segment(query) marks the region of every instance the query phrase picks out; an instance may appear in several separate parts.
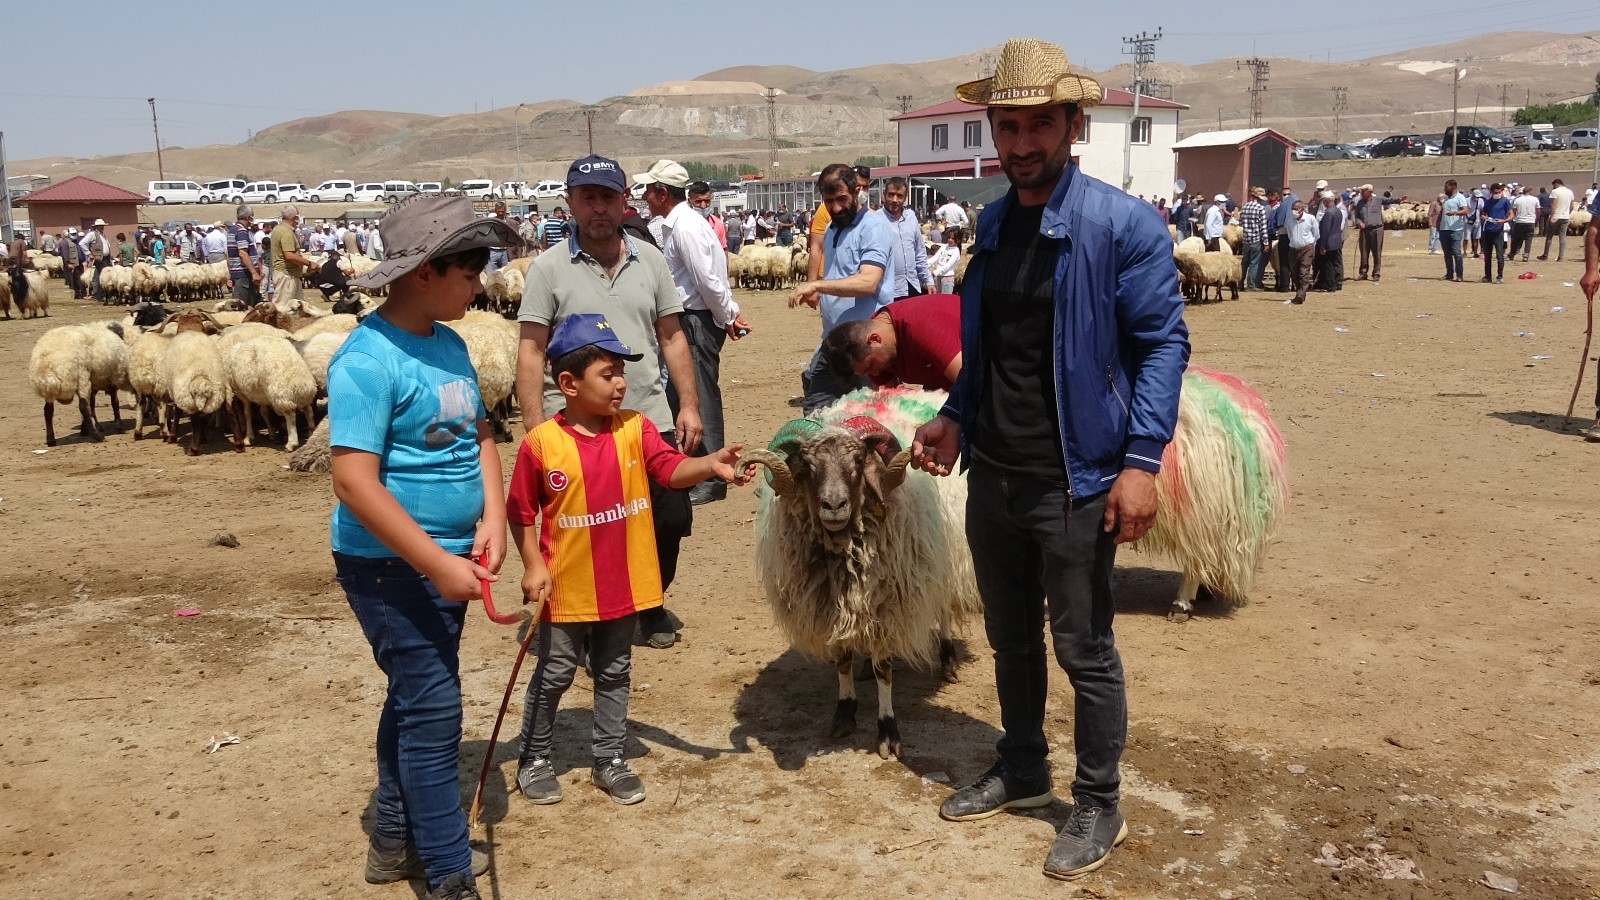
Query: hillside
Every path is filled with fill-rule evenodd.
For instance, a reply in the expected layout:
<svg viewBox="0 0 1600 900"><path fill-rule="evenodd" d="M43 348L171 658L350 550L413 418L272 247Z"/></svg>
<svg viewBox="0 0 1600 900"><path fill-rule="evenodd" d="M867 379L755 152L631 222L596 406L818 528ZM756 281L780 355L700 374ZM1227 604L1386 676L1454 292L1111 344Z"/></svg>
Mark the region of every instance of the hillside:
<svg viewBox="0 0 1600 900"><path fill-rule="evenodd" d="M887 154L893 146L892 118L905 95L913 109L949 99L955 85L986 72L999 48L986 48L964 55L915 63L876 64L825 72L785 65L728 67L687 79L661 81L599 102L590 123L579 103L549 98L472 114L433 116L394 111L352 110L284 122L258 132L244 144L164 149L166 175L204 180L235 175L313 182L332 177L436 179L561 177L569 160L587 152L591 126L596 149L618 157L630 171L662 157L768 167L766 87L776 87L780 174L810 172L826 161ZM1272 57L1262 122L1300 140L1352 139L1401 132L1438 132L1451 122L1451 72L1457 64L1468 70L1459 88L1460 121L1501 125L1515 106L1588 96L1600 59L1600 44L1584 35L1516 30L1344 63ZM1191 66L1157 61L1149 76L1171 86L1172 98L1191 107L1181 120L1181 134L1248 123L1250 73L1229 57ZM153 151L113 156L12 161L13 173L85 174L138 191L157 176ZM1348 106L1335 133L1332 111L1335 85L1348 88ZM1128 66L1095 73L1106 86L1125 86L1132 76Z"/></svg>

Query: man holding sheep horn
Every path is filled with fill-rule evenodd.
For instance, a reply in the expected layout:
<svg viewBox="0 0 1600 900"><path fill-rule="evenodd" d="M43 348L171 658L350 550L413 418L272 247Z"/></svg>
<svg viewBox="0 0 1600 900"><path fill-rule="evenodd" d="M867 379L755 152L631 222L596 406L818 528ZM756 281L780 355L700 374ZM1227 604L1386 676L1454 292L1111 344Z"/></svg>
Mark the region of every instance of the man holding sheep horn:
<svg viewBox="0 0 1600 900"><path fill-rule="evenodd" d="M948 821L985 819L1008 807L1042 807L1052 800L1044 717L1048 678L1042 622L1047 611L1053 649L1075 692L1073 809L1045 859L1045 875L1072 880L1099 868L1129 831L1119 810L1119 764L1127 729L1126 685L1113 634L1112 572L1116 545L1139 539L1153 523L1156 507L1155 476L1175 426L1180 386L1189 348L1167 230L1149 204L1085 174L1072 161L1072 143L1084 126L1083 110L1101 102L1101 85L1070 70L1060 46L1028 39L1007 41L992 77L959 86L957 98L986 106L998 156L1013 190L983 210L962 292L961 333L963 365L944 410L917 431L912 449L918 465L936 475L948 475L958 456L970 470L966 529L995 666L1002 730L997 761L978 781L951 794L939 812Z"/></svg>

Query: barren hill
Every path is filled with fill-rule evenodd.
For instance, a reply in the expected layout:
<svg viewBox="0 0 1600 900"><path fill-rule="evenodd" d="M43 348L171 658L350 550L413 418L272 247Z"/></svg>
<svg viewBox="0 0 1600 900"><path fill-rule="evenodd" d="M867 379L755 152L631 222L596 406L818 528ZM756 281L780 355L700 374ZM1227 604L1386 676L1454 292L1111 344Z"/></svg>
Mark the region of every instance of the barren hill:
<svg viewBox="0 0 1600 900"><path fill-rule="evenodd" d="M892 152L893 124L904 95L913 109L950 99L955 85L991 70L998 48L986 48L965 55L910 64L876 64L826 72L785 65L728 67L687 80L659 82L595 104L592 119L574 101L557 99L524 103L481 113L439 116L362 109L288 121L261 131L244 144L164 149L167 176L206 179L237 175L315 182L330 177L409 179L559 177L570 160L588 151L591 128L595 149L614 155L631 171L662 157L768 167L766 87L775 87L781 174L810 172L824 162ZM1451 121L1451 73L1457 65L1468 70L1459 87L1460 121L1500 125L1516 106L1586 97L1600 62L1600 44L1584 35L1518 30L1347 62L1272 57L1262 122L1300 140L1350 139L1401 132L1437 133ZM1171 98L1190 107L1181 120L1182 134L1248 123L1250 74L1231 57L1191 66L1156 62L1150 75L1171 86ZM157 175L154 152L118 156L14 161L11 171L88 175L139 191ZM1124 88L1132 77L1128 66L1096 73L1104 85ZM1348 107L1334 127L1334 86L1348 88Z"/></svg>

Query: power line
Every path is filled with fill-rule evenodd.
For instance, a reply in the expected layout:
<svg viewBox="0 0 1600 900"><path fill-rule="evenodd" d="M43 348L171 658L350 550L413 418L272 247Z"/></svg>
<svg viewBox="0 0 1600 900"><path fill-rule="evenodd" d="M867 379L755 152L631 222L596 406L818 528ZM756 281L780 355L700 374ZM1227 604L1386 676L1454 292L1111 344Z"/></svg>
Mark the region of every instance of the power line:
<svg viewBox="0 0 1600 900"><path fill-rule="evenodd" d="M1261 126L1263 96L1267 90L1270 67L1270 61L1253 56L1251 59L1236 62L1236 69L1248 68L1252 71L1251 87L1246 90L1251 96L1249 127L1256 128Z"/></svg>
<svg viewBox="0 0 1600 900"><path fill-rule="evenodd" d="M1146 71L1154 56L1155 43L1163 37L1159 27L1154 35L1144 32L1132 37L1124 37L1122 53L1134 57L1134 69L1130 92L1133 96L1132 110L1125 134L1122 186L1124 191L1130 191L1132 186L1132 174L1131 159L1134 130L1138 126L1141 95L1147 90Z"/></svg>

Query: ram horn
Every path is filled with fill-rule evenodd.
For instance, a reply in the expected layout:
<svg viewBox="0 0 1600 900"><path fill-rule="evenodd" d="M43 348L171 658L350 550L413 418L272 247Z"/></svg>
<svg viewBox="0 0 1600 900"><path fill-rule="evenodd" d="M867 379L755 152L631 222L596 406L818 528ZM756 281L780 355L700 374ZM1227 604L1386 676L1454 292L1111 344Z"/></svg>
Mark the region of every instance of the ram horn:
<svg viewBox="0 0 1600 900"><path fill-rule="evenodd" d="M895 454L886 464L886 470L880 482L885 496L891 493L903 483L907 475L912 453L911 449L904 449Z"/></svg>
<svg viewBox="0 0 1600 900"><path fill-rule="evenodd" d="M870 416L858 415L846 419L838 425L877 453L886 465L890 463L895 454L901 451L901 447L896 437L882 424Z"/></svg>
<svg viewBox="0 0 1600 900"><path fill-rule="evenodd" d="M740 457L735 466L736 470L742 471L747 465L752 463L765 466L769 471L769 481L775 495L782 496L792 492L794 488L794 480L786 461L782 455L774 451L757 449L747 451Z"/></svg>
<svg viewBox="0 0 1600 900"><path fill-rule="evenodd" d="M770 441L767 450L786 456L824 427L813 419L801 418L788 421L781 426Z"/></svg>

